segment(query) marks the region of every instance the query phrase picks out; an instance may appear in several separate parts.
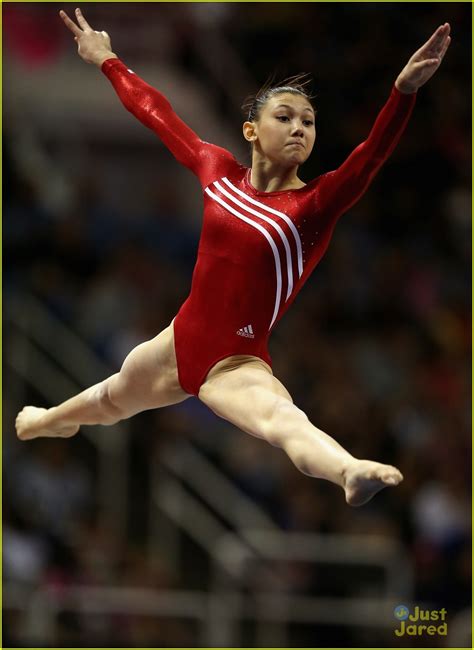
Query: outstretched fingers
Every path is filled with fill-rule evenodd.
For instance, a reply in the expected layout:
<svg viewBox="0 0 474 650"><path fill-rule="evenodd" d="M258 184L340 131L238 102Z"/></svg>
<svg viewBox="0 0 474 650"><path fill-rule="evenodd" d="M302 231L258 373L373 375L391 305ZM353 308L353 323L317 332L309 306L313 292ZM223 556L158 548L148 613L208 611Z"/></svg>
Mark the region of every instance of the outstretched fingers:
<svg viewBox="0 0 474 650"><path fill-rule="evenodd" d="M80 9L78 7L75 11L75 15L78 22L79 26L72 20L64 10L59 11L61 17L66 25L73 33L75 37L79 37L85 33L89 31L93 31L91 27L86 20L83 15Z"/></svg>
<svg viewBox="0 0 474 650"><path fill-rule="evenodd" d="M430 38L420 49L420 54L430 58L438 56L444 51L450 41L450 27L449 23L446 23L439 27Z"/></svg>
<svg viewBox="0 0 474 650"><path fill-rule="evenodd" d="M443 57L451 41L451 37L449 35L449 29L444 31L441 39L435 43L435 45L431 48L430 53L440 59Z"/></svg>
<svg viewBox="0 0 474 650"><path fill-rule="evenodd" d="M61 10L59 13L65 24L76 37L78 37L82 35L83 34L83 30L78 27L74 22L74 21L69 18L65 11Z"/></svg>
<svg viewBox="0 0 474 650"><path fill-rule="evenodd" d="M425 44L422 48L436 48L440 46L443 42L445 38L449 35L450 31L450 27L449 23L445 23L439 27Z"/></svg>
<svg viewBox="0 0 474 650"><path fill-rule="evenodd" d="M83 15L79 7L75 11L77 20L80 26L83 30L84 31L89 31L87 30L93 31L91 27L86 20Z"/></svg>
<svg viewBox="0 0 474 650"><path fill-rule="evenodd" d="M451 42L451 37L448 35L446 35L443 41L434 49L426 53L427 58L423 63L429 63L434 64L432 63L440 64Z"/></svg>
<svg viewBox="0 0 474 650"><path fill-rule="evenodd" d="M451 42L451 37L448 35L442 47L440 55L439 54L440 58L443 58Z"/></svg>

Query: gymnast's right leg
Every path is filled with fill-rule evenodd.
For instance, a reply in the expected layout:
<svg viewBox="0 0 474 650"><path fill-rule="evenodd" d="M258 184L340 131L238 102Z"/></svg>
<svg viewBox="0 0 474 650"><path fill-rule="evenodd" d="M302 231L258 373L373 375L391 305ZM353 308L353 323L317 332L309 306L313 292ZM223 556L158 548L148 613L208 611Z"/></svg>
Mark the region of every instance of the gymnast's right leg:
<svg viewBox="0 0 474 650"><path fill-rule="evenodd" d="M306 475L331 481L344 489L347 504L355 506L364 504L383 488L397 485L403 478L401 472L393 466L354 457L332 438L312 424L305 413L294 404L291 396L282 383L274 376L270 367L257 357L232 365L227 359L227 365L213 368L200 388L198 397L213 411L242 430L284 450L297 468Z"/></svg>
<svg viewBox="0 0 474 650"><path fill-rule="evenodd" d="M173 327L171 325L152 340L141 344L131 351L125 360L119 373L115 374L55 407L47 409L27 406L19 413L16 419L17 436L23 441L38 437L69 437L77 433L81 425L111 425L128 418L140 412L181 402L191 396L180 387L178 379L174 346Z"/></svg>

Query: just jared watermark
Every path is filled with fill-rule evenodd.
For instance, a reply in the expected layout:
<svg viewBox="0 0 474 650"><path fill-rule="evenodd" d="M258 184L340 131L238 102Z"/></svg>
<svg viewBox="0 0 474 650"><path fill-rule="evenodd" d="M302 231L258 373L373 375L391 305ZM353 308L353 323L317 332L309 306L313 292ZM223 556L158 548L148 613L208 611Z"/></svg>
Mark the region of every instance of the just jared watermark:
<svg viewBox="0 0 474 650"><path fill-rule="evenodd" d="M443 608L439 610L429 609L423 609L416 605L412 614L406 605L400 605L395 608L394 613L395 618L399 621L399 627L394 630L396 636L420 636L424 634L432 636L436 635L447 636L447 622L446 620L447 610Z"/></svg>

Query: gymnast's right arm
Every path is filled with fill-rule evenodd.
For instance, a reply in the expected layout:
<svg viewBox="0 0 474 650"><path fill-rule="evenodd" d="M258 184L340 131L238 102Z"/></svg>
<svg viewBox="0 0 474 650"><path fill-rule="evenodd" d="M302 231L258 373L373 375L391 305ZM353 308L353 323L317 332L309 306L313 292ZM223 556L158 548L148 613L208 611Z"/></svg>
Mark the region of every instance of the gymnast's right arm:
<svg viewBox="0 0 474 650"><path fill-rule="evenodd" d="M226 162L231 163L236 161L230 153L223 149L202 141L193 130L189 127L177 116L168 100L160 93L127 68L112 50L109 35L105 32L93 31L78 8L75 13L79 27L70 19L64 11L60 12L61 17L69 29L74 33L79 55L87 62L98 66L111 82L125 108L147 127L154 131L178 161L193 171L200 179L204 186L210 182L208 178L215 166L213 159L218 157L220 163Z"/></svg>
<svg viewBox="0 0 474 650"><path fill-rule="evenodd" d="M128 68L117 58L108 58L101 66L101 70L109 79L126 109L147 127L154 131L179 162L197 173L200 166L201 154L205 144L190 127L185 124L176 114L165 96L144 81Z"/></svg>

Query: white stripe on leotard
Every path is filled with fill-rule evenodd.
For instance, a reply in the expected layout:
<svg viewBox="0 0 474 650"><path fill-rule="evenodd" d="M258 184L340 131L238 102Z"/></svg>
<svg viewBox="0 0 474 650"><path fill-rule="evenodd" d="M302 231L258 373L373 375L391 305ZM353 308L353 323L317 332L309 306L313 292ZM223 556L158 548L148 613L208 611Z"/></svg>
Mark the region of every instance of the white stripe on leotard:
<svg viewBox="0 0 474 650"><path fill-rule="evenodd" d="M281 218L286 222L293 234L296 243L298 260L298 269L299 277L301 277L303 270L303 261L301 240L298 232L295 226L291 220L287 215L264 204L254 199L246 194L230 182L227 177L223 177L224 183L239 195L250 203L264 210Z"/></svg>
<svg viewBox="0 0 474 650"><path fill-rule="evenodd" d="M262 233L270 245L273 253L275 263L276 277L276 295L273 316L269 328L270 329L275 321L278 313L281 300L282 285L281 262L277 246L272 238L265 228L249 218L243 215L227 203L208 188L204 190L213 200L217 202L228 211L232 214L255 228Z"/></svg>
<svg viewBox="0 0 474 650"><path fill-rule="evenodd" d="M235 204L252 214L267 222L275 228L279 234L285 247L287 262L288 285L286 299L287 301L293 291L293 281L292 256L288 240L280 225L270 218L252 208L247 206L229 193L217 180L212 184L223 194Z"/></svg>

